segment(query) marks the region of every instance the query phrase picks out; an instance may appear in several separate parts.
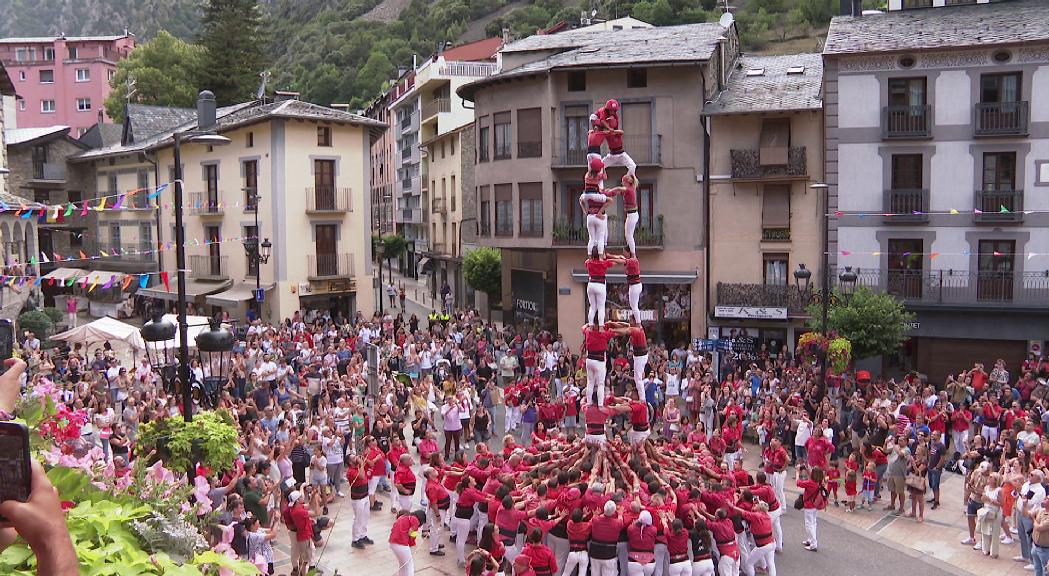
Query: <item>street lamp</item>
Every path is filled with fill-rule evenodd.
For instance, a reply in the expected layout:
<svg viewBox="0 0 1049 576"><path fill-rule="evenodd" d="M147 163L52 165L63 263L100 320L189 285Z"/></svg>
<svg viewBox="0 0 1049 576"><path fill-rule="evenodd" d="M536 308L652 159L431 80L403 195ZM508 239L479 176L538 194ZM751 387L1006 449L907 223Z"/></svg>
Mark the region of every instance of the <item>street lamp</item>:
<svg viewBox="0 0 1049 576"><path fill-rule="evenodd" d="M178 361L175 354L175 349L168 343L175 338L177 330L175 324L164 319L163 307L157 306L152 311L151 321L146 323L141 330L141 334L146 343L147 358L153 371L158 374L166 390L174 394Z"/></svg>
<svg viewBox="0 0 1049 576"><path fill-rule="evenodd" d="M217 406L218 394L229 374L235 338L231 332L222 327L221 320L217 317L209 320L210 329L202 332L196 337L198 356L204 375L201 401L212 407Z"/></svg>
<svg viewBox="0 0 1049 576"><path fill-rule="evenodd" d="M230 139L215 133L212 129L216 123L216 104L214 94L207 90L199 92L197 104L197 128L173 133L175 235L177 279L177 312L178 318L179 352L177 364L178 379L182 385L183 397L183 411L186 422L191 421L193 408L189 361L187 308L186 267L184 213L184 193L183 172L181 158L181 146L183 142L200 144L208 146L220 146L230 144ZM143 333L144 340L147 334Z"/></svg>
<svg viewBox="0 0 1049 576"><path fill-rule="evenodd" d="M842 295L845 302L847 305L853 294L858 278L858 274L852 270L852 266L845 266L843 271L838 277L841 288Z"/></svg>
<svg viewBox="0 0 1049 576"><path fill-rule="evenodd" d="M267 263L271 254L272 244L268 238L260 243L261 230L259 222L259 203L261 198L256 189L248 188L244 189L252 194L249 199L250 205L254 207L255 225L255 236L251 238L244 238L243 243L248 259L254 264L256 283L256 295L261 291L261 265ZM261 319L261 304L256 298L253 305L258 307L258 315Z"/></svg>
<svg viewBox="0 0 1049 576"><path fill-rule="evenodd" d="M811 270L807 269L805 263L799 263L799 267L793 274L796 284L796 286L801 293L806 293L809 288L809 283L812 275Z"/></svg>

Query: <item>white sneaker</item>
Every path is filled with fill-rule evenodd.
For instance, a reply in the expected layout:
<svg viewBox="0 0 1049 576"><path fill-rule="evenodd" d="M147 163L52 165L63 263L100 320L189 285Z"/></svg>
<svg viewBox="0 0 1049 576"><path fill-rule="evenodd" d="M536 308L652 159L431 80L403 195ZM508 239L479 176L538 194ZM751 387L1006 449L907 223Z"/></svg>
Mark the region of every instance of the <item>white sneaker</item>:
<svg viewBox="0 0 1049 576"><path fill-rule="evenodd" d="M963 545L972 545L976 543L976 541L972 538L965 538L959 542Z"/></svg>
<svg viewBox="0 0 1049 576"><path fill-rule="evenodd" d="M338 491L337 494L338 497L342 498L344 497L344 493L342 491Z"/></svg>
<svg viewBox="0 0 1049 576"><path fill-rule="evenodd" d="M1023 556L1015 556L1011 559L1016 562L1022 562L1026 560Z"/></svg>
<svg viewBox="0 0 1049 576"><path fill-rule="evenodd" d="M1014 543L1013 539L1009 537L1008 537L1001 540L1001 544L1004 545L1010 545Z"/></svg>
<svg viewBox="0 0 1049 576"><path fill-rule="evenodd" d="M1034 565L1032 564L1027 564L1022 568L1026 571L1034 571Z"/></svg>
<svg viewBox="0 0 1049 576"><path fill-rule="evenodd" d="M973 550L979 551L982 550L982 542L975 542L977 543L973 546Z"/></svg>

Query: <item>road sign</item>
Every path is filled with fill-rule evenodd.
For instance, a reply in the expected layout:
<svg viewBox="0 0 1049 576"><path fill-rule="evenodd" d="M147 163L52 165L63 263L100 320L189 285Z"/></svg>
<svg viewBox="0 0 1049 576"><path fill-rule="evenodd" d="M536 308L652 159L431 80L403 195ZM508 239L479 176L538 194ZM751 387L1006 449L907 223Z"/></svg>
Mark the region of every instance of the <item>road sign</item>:
<svg viewBox="0 0 1049 576"><path fill-rule="evenodd" d="M259 303L264 302L265 298L265 290L261 288L253 289L254 297L255 301Z"/></svg>

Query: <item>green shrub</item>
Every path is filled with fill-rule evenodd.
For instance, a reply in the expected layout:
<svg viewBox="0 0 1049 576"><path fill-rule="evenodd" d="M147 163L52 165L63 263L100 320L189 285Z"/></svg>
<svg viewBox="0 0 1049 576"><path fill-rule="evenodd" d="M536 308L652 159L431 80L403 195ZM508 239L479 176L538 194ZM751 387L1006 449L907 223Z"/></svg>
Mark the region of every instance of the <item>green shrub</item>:
<svg viewBox="0 0 1049 576"><path fill-rule="evenodd" d="M33 310L22 313L17 319L18 339L23 331L32 331L40 341L47 340L52 333L54 327L54 323L46 313L39 310Z"/></svg>

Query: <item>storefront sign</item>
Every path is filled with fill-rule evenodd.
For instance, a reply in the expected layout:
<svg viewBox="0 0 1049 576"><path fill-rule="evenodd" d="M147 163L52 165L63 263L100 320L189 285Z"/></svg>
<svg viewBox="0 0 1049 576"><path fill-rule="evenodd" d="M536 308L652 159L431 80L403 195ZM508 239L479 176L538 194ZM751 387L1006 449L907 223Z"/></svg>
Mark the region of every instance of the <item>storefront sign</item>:
<svg viewBox="0 0 1049 576"><path fill-rule="evenodd" d="M351 292L355 291L355 280L348 278L343 278L324 281L315 281L310 283L308 292L300 289L300 293L305 294L325 294Z"/></svg>
<svg viewBox="0 0 1049 576"><path fill-rule="evenodd" d="M765 320L787 320L787 308L763 307L727 306L715 306L715 316L723 318L761 319Z"/></svg>
<svg viewBox="0 0 1049 576"><path fill-rule="evenodd" d="M541 320L545 312L543 273L521 270L512 270L511 274L513 307L515 316L518 320L525 319Z"/></svg>
<svg viewBox="0 0 1049 576"><path fill-rule="evenodd" d="M630 309L616 308L609 311L609 318L614 321L622 321L627 322L631 321L633 317ZM657 315L655 310L640 309L639 311L642 322L653 322L657 320Z"/></svg>

